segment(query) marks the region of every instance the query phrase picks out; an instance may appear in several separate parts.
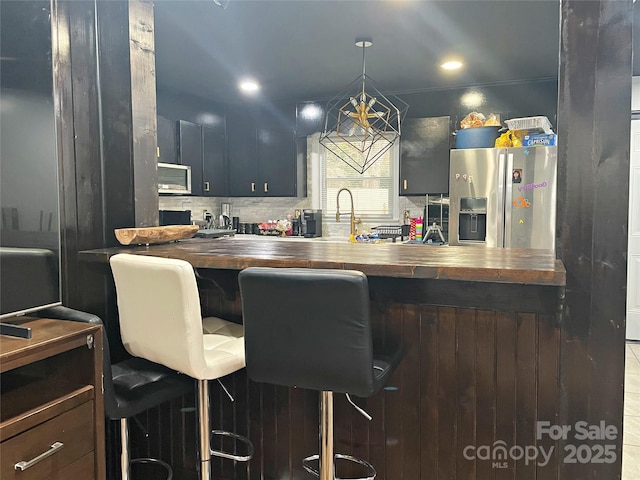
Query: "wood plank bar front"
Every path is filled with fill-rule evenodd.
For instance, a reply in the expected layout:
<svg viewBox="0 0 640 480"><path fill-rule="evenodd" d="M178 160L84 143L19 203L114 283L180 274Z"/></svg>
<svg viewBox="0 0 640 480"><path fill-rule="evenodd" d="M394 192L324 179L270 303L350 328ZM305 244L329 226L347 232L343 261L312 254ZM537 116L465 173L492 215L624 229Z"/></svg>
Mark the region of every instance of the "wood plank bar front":
<svg viewBox="0 0 640 480"><path fill-rule="evenodd" d="M121 252L185 259L197 268L203 315L215 315L241 323L242 315L236 274L247 266L262 266L359 269L368 275L375 343L402 341L406 354L386 389L372 397L355 401L374 417L369 423L341 395L335 395L335 451L364 458L377 468L379 479L557 479L561 458L557 449L545 466L523 459L496 462L477 455L477 448L503 442L507 446L557 446L553 442L536 440L536 421L557 423L561 394L559 385L560 341L565 275L564 266L548 251L400 245L356 245L325 242L282 241L254 237L238 239L190 239L171 244L146 247L106 249L82 252L80 257L108 275L107 258ZM252 479L272 478L307 479L300 459L318 451L318 392L252 383L242 370L224 381L236 398L232 404L216 383L211 384L212 409L219 428L229 427L252 438L257 454L247 466L217 460L212 467L219 478ZM148 420L163 422L174 443L180 438L186 452L195 449L193 431L173 427L164 419ZM287 308L286 291L274 301L274 308ZM191 459L184 459L187 471L175 478L190 478ZM174 408L185 410L190 398Z"/></svg>

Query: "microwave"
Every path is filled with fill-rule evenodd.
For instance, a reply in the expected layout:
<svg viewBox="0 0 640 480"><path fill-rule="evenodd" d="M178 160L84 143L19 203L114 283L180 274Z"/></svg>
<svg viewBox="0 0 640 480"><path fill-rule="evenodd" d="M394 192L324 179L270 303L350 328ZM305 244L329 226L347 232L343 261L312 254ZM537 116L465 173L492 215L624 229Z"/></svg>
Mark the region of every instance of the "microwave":
<svg viewBox="0 0 640 480"><path fill-rule="evenodd" d="M191 166L163 163L159 162L157 165L158 171L158 192L162 194L191 194Z"/></svg>

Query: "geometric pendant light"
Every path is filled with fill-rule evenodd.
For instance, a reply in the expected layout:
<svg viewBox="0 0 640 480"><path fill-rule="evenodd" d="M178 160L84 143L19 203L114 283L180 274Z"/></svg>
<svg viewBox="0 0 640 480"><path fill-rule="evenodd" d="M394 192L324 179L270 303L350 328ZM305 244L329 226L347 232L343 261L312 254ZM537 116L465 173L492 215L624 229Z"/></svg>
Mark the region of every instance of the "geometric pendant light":
<svg viewBox="0 0 640 480"><path fill-rule="evenodd" d="M390 148L400 136L400 126L408 109L408 104L391 94L384 94L375 86L375 82L366 74L365 49L373 44L371 38L357 38L355 44L362 49L362 74L327 103L324 128L320 136L320 144L330 151L359 173L363 173Z"/></svg>

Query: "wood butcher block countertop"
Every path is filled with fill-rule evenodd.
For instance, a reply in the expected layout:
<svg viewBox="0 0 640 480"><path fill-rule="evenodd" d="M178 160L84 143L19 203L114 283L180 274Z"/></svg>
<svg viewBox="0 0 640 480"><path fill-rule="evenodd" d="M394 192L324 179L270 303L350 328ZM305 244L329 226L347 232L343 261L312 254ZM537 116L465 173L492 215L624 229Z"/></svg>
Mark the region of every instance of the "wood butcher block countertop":
<svg viewBox="0 0 640 480"><path fill-rule="evenodd" d="M80 260L107 263L110 256L120 253L128 253L182 259L199 268L241 270L250 266L357 269L369 276L401 278L438 279L464 281L557 286L565 286L566 274L562 261L556 259L553 251L544 250L489 248L470 246L438 246L391 244L353 244L346 242L268 238L253 235L207 239L194 238L160 245L107 248L80 252Z"/></svg>

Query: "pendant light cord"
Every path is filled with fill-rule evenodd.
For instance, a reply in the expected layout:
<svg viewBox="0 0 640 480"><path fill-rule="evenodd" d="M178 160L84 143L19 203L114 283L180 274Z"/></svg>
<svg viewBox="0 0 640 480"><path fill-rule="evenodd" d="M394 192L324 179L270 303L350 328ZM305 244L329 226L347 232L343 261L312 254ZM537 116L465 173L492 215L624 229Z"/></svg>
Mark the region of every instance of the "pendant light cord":
<svg viewBox="0 0 640 480"><path fill-rule="evenodd" d="M366 69L365 56L366 50L366 46L363 42L362 48L361 46L363 52L362 59L362 92L361 101L364 102L366 97L365 96L365 89Z"/></svg>

